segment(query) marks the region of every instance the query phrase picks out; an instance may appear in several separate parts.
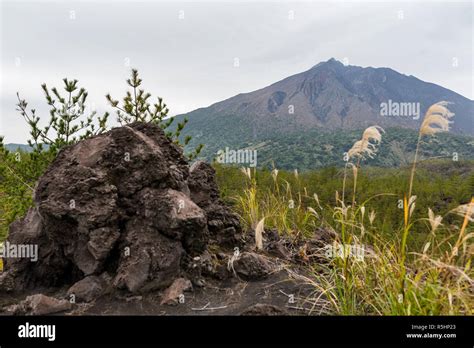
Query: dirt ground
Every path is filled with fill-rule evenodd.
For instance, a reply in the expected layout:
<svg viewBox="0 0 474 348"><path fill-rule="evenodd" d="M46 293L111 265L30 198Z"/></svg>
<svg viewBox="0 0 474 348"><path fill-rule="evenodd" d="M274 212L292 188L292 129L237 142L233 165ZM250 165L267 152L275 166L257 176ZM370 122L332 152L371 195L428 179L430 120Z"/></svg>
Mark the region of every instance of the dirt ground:
<svg viewBox="0 0 474 348"><path fill-rule="evenodd" d="M160 304L162 292L154 292L141 295L121 294L105 295L89 303L78 303L73 305L72 310L56 314L63 315L318 315L322 313L326 313L324 300L314 301L319 295L312 286L294 278L285 268L270 275L267 279L247 282L236 277L222 281L211 280L202 287L185 292L183 297L175 305ZM16 303L22 300L28 295L39 292L59 298L67 298L66 289L60 289L54 292L50 291L38 291L12 296L7 294L1 298L0 303L1 307Z"/></svg>

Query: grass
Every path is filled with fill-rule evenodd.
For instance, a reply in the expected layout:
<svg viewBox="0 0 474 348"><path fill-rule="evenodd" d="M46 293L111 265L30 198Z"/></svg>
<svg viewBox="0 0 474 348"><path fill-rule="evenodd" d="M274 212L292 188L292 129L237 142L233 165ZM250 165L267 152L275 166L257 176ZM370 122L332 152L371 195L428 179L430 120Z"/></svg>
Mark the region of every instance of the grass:
<svg viewBox="0 0 474 348"><path fill-rule="evenodd" d="M283 179L283 185L279 185L278 171L271 172L272 182L264 189L257 187L257 170L249 170L244 173L246 181L242 184L245 188L242 193L231 198L238 208L238 212L241 217L244 229L253 231L261 220L264 219L266 228L275 228L281 233L294 238L307 237L305 233L313 229L318 215L314 209L307 209L304 200L311 199L308 195L303 192L294 192L291 188L291 183Z"/></svg>
<svg viewBox="0 0 474 348"><path fill-rule="evenodd" d="M362 315L366 314L389 315L437 315L472 314L472 299L473 273L470 266L472 254L465 248L459 253L453 253L458 238L461 233L456 226L443 227L435 233L426 232L423 248L407 247L407 239L415 223L393 230L395 238L389 240L378 235L377 229L366 226L360 215L351 221L339 220L340 224L356 225L356 232L347 236L345 241L341 235L339 243L364 245L368 252L362 261L348 255L328 260L328 265L314 265L315 277L327 291L335 312L341 314ZM456 254L455 259L450 256Z"/></svg>
<svg viewBox="0 0 474 348"><path fill-rule="evenodd" d="M19 150L15 152L9 152L0 146L0 242L6 238L8 231L8 227L12 222L26 214L26 212L31 206L33 202L33 196L34 187L38 178L46 169L53 158L52 154L47 152L39 154Z"/></svg>
<svg viewBox="0 0 474 348"><path fill-rule="evenodd" d="M299 174L282 171L255 170L244 176L237 168L216 166L219 184L224 198L234 204L250 234L257 222L264 218L265 229L274 228L284 235L294 239L311 238L318 227L336 231L337 236L332 249L344 251L338 255L327 257L327 249L321 249L321 257L326 257L327 262L311 265L311 275L304 280L313 285L318 296L306 300L323 302L328 312L349 315L473 315L473 296L474 276L471 266L473 250L471 241L474 234L474 228L467 217L459 216L451 211L461 204L469 202L473 191L469 173L474 168L472 163L457 164L448 178L442 169L438 174L432 168L443 168L448 164L438 161L420 165L415 181L417 189L417 198L410 203L404 195L408 182L409 168L404 171L373 168L365 168L358 178L356 203L342 201L340 194L344 173L331 168ZM350 245L363 249L363 259L350 254ZM355 187L349 182L347 187Z"/></svg>

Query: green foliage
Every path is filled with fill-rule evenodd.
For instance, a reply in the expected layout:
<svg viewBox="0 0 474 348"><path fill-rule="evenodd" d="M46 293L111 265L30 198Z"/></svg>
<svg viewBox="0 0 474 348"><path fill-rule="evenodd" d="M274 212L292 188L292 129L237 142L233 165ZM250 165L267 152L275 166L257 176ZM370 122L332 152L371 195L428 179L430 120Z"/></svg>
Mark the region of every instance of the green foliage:
<svg viewBox="0 0 474 348"><path fill-rule="evenodd" d="M12 152L5 148L2 136L0 144L0 241L6 237L9 224L26 213L27 209L32 205L32 194L37 180L56 156L57 152L65 146L73 144L82 139L102 133L106 130L108 114L106 113L101 117L97 117L95 111L88 113L87 108L87 102L88 92L83 88L78 88L78 80L63 79L65 95L62 95L56 87L49 89L46 84L41 85L46 101L50 108L48 121L44 123L42 118L37 114L35 109L28 109L28 103L17 94L18 101L17 109L28 125L30 137L28 144L32 151L24 151L19 148Z"/></svg>
<svg viewBox="0 0 474 348"><path fill-rule="evenodd" d="M157 124L164 130L169 129L175 119L171 117L167 117L169 110L161 97L158 97L156 103L150 105L151 94L140 88L142 81L137 70L132 69L131 78L127 80L127 84L131 87L131 91L127 91L121 106L119 101L112 98L110 94L106 94L106 98L111 106L116 109L117 121L122 125L134 122L144 122ZM178 123L173 131L166 131L167 136L173 139L175 143L185 146L190 142L192 136L186 136L181 144L179 138L188 121L185 117L181 122ZM187 156L191 159L196 158L203 148L203 144L198 144L193 151Z"/></svg>
<svg viewBox="0 0 474 348"><path fill-rule="evenodd" d="M46 149L49 151L56 152L65 146L76 143L78 141L101 133L105 131L107 126L108 112L101 117L97 117L98 127L94 124L96 116L96 110L89 113L86 112L86 105L88 94L86 90L77 86L78 80L63 79L66 95L61 95L55 86L50 91L45 83L41 86L45 95L47 103L50 107L50 118L48 122L44 127L40 125L41 118L37 115L35 109L27 110L28 104L17 92L18 102L17 109L25 120L29 126L31 139L28 140L28 145L33 148L33 152L41 152Z"/></svg>
<svg viewBox="0 0 474 348"><path fill-rule="evenodd" d="M413 214L413 220L418 220L426 217L429 207L437 214L444 216L444 223L453 223L458 220L455 215L447 213L461 204L465 204L470 201L473 192L470 180L474 171L474 161L455 162L443 160L434 160L420 164L415 180L416 208ZM357 187L356 205L369 200L365 205L367 213L372 210L380 217L374 224L374 228L389 239L395 237L394 230L402 227L403 213L403 207L399 204L408 188L409 168L392 168L364 167L359 171ZM276 188L270 171L265 169L255 171L254 176L258 184L257 199L262 201L269 191L275 194L280 191L282 197L291 196L295 203L299 202L300 192L306 192L300 196L302 207L315 207L314 194L317 194L323 207L333 207L338 205L336 198L336 191L341 194L342 190L343 170L335 167L329 167L301 173L296 178L293 172L280 170L278 174L279 184ZM235 198L244 195L247 186L245 177L238 168L215 163L218 184L223 199L230 204L235 203ZM410 247L419 246L425 241L425 234L418 231L417 227L424 229L424 224L418 222L408 241ZM353 180L352 176L348 176L346 186L346 206L352 205L352 194ZM332 209L321 209L319 221L333 221ZM287 182L291 190L290 194L285 192L288 188Z"/></svg>
<svg viewBox="0 0 474 348"><path fill-rule="evenodd" d="M108 112L101 117L94 111L89 112L87 106L88 92L83 88L78 88L78 80L70 80L63 78L65 94L61 94L56 87L49 89L45 84L41 85L47 104L50 108L48 122L38 115L35 109L28 109L28 103L17 94L18 100L17 109L28 125L30 137L28 140L29 152L19 148L12 152L7 150L3 143L3 137L0 135L0 241L6 237L9 224L26 213L27 209L32 205L32 197L33 189L38 179L54 159L59 150L66 146L71 145L79 141L105 132L108 128ZM156 104L150 105L148 101L151 95L138 88L142 81L139 77L137 70L132 70L132 77L126 81L133 90L127 92L123 100L123 106L119 106L119 102L114 100L107 94L107 99L117 112L118 120L122 125L134 122L148 122L160 125L164 129L169 128L174 118L166 118L169 111L161 97ZM178 122L175 132L167 132L167 135L179 144L178 139L188 121ZM200 143L188 157L192 159L198 155L203 147ZM181 145L184 146L190 142L191 137L187 136Z"/></svg>
<svg viewBox="0 0 474 348"><path fill-rule="evenodd" d="M24 215L32 203L32 195L36 182L62 148L92 136L100 134L107 130L108 112L101 117L96 115L96 111L88 112L87 103L88 94L86 90L78 87L78 81L64 78L64 95L55 87L49 89L46 84L41 85L47 103L50 108L48 121L46 122L37 114L35 109L28 109L28 103L17 94L18 101L17 109L28 125L30 137L28 144L31 151L24 151L19 148L12 152L5 148L2 136L0 144L0 241L6 237L9 224L18 218Z"/></svg>
<svg viewBox="0 0 474 348"><path fill-rule="evenodd" d="M254 137L250 124L234 123L231 116L221 120L217 119L210 125L200 125L201 133L197 133L188 127L183 134L188 134L194 136L187 147L192 148L197 141L202 142L207 145L200 155L211 161L216 157L218 151L228 146L233 149L243 149L248 148L257 150L259 168L272 168L272 163L280 169L292 170L296 168L301 171L310 170L332 166L340 167L344 165L344 155L359 138L364 130L342 130L326 131L322 129L307 129L294 131L288 126L289 131L283 134L275 135L263 133L259 133ZM374 158L364 160L362 166L366 165L382 167L397 167L410 164L414 155L418 135L416 130L397 128L388 128L383 135L382 141ZM424 138L420 151L419 160L424 161L431 158L452 158L453 154L457 154L459 161L474 159L474 144L472 137L446 133L441 133L434 137ZM221 129L233 129L232 134Z"/></svg>
<svg viewBox="0 0 474 348"><path fill-rule="evenodd" d="M15 152L8 152L0 142L0 241L6 238L10 223L23 216L32 204L32 195L34 187L38 177L43 173L49 164L54 159L54 155L52 151L32 152L26 152L19 150Z"/></svg>

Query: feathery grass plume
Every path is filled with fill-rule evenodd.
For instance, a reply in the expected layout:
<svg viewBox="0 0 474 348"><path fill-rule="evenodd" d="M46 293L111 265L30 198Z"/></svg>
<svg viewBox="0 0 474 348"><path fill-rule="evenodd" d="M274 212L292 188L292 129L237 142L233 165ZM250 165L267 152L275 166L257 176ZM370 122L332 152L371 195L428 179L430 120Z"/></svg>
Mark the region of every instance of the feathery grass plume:
<svg viewBox="0 0 474 348"><path fill-rule="evenodd" d="M351 149L347 152L348 160L357 157L357 164L352 166L353 171L354 175L354 187L353 194L352 207L356 206L355 205L355 198L357 183L357 171L360 165L360 161L367 157L373 159L377 151L376 145L380 143L382 139L383 128L376 126L371 126L363 131L362 138L354 143ZM343 198L344 196L345 185L346 175L346 171L347 165L344 169L343 190Z"/></svg>
<svg viewBox="0 0 474 348"><path fill-rule="evenodd" d="M451 212L461 216L466 218L465 219L471 222L474 222L474 198L473 198L470 203L461 205L451 211Z"/></svg>
<svg viewBox="0 0 474 348"><path fill-rule="evenodd" d="M243 174L249 179L251 179L251 172L250 168L242 167L240 169Z"/></svg>
<svg viewBox="0 0 474 348"><path fill-rule="evenodd" d="M415 153L414 159L410 176L409 188L408 195L410 197L412 193L414 177L415 173L419 150L421 140L423 136L431 136L441 132L445 132L449 131L450 118L454 116L454 113L450 112L447 106L450 103L445 101L441 101L430 106L425 114L424 118L420 127L418 137Z"/></svg>
<svg viewBox="0 0 474 348"><path fill-rule="evenodd" d="M349 158L357 157L360 159L362 159L366 156L372 159L376 152L376 144L380 143L382 139L383 128L376 126L371 126L364 130L364 131L361 139L355 142L352 147L347 154Z"/></svg>
<svg viewBox="0 0 474 348"><path fill-rule="evenodd" d="M434 233L441 223L442 219L442 216L439 215L435 216L434 212L430 209L432 208L428 208L428 219L431 226L431 232Z"/></svg>
<svg viewBox="0 0 474 348"><path fill-rule="evenodd" d="M273 179L274 182L277 195L280 196L280 189L278 183L278 176L279 170L273 165L273 170L271 171L271 175Z"/></svg>
<svg viewBox="0 0 474 348"><path fill-rule="evenodd" d="M274 181L276 182L278 175L279 172L278 169L274 168L271 172L271 175Z"/></svg>
<svg viewBox="0 0 474 348"><path fill-rule="evenodd" d="M423 250L423 254L426 254L431 244L431 242L427 242L424 246Z"/></svg>
<svg viewBox="0 0 474 348"><path fill-rule="evenodd" d="M372 159L375 153L373 144L367 141L361 139L361 140L356 141L348 152L348 155L349 159L356 157L360 158L364 157L364 155Z"/></svg>
<svg viewBox="0 0 474 348"><path fill-rule="evenodd" d="M420 128L420 133L423 135L433 135L440 132L445 132L449 131L450 118L454 116L454 113L450 112L446 107L449 103L445 101L442 101L432 105L427 111L424 118Z"/></svg>
<svg viewBox="0 0 474 348"><path fill-rule="evenodd" d="M341 215L345 218L347 218L348 207L342 202L341 203L341 207L334 207L334 211L335 213L339 213Z"/></svg>
<svg viewBox="0 0 474 348"><path fill-rule="evenodd" d="M262 250L263 248L263 240L264 224L265 218L262 218L257 224L255 228L255 239L256 247L258 250Z"/></svg>
<svg viewBox="0 0 474 348"><path fill-rule="evenodd" d="M377 126L369 126L363 133L362 140L369 142L372 140L376 143L380 143L382 139L382 135L385 131L381 127Z"/></svg>
<svg viewBox="0 0 474 348"><path fill-rule="evenodd" d="M375 211L373 210L371 210L368 216L370 224L372 225L375 219L376 215Z"/></svg>
<svg viewBox="0 0 474 348"><path fill-rule="evenodd" d="M319 196L315 193L314 192L313 196L318 206L322 211L323 209L320 203Z"/></svg>
<svg viewBox="0 0 474 348"><path fill-rule="evenodd" d="M314 208L310 207L307 208L309 212L315 216L317 218L319 218L319 215Z"/></svg>

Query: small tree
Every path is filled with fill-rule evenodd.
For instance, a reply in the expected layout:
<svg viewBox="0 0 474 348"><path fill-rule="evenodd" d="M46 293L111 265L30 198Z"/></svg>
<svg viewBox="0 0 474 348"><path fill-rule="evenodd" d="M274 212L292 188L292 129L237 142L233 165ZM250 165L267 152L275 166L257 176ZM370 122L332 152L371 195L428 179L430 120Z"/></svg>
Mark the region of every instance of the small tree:
<svg viewBox="0 0 474 348"><path fill-rule="evenodd" d="M47 103L50 107L50 119L46 126L42 127L40 125L41 118L36 115L36 109L27 110L28 103L17 94L18 102L17 109L26 121L30 127L30 131L31 139L28 140L28 145L33 148L33 152L42 152L45 148L44 144L53 153L65 146L76 143L78 141L103 132L107 130L107 121L109 114L105 113L102 117L97 117L97 127L94 122L96 117L96 110L87 115L86 109L87 91L83 88L78 89L77 80L69 80L65 77L63 80L66 93L65 97L61 95L56 87L53 87L50 92L45 83L41 86L44 92Z"/></svg>
<svg viewBox="0 0 474 348"><path fill-rule="evenodd" d="M24 151L19 149L14 152L8 151L2 142L4 137L0 136L0 217L0 240L6 236L8 225L17 218L25 213L32 203L32 195L36 181L44 172L48 166L54 159L57 153L62 147L75 143L80 140L104 132L107 127L108 112L101 117L96 117L96 111L88 113L86 107L87 93L84 88L78 88L76 80L69 80L65 78L63 82L66 95L62 96L56 87L49 90L45 83L41 86L44 92L47 103L50 107L50 120L45 122L38 116L35 109L28 110L28 103L17 94L18 101L17 109L29 126L30 138L27 142L33 151Z"/></svg>
<svg viewBox="0 0 474 348"><path fill-rule="evenodd" d="M27 142L33 151L23 151L9 152L3 144L4 137L0 136L0 241L6 236L8 225L18 217L23 215L32 203L32 193L37 180L44 172L61 148L106 131L109 113L105 113L102 117L97 116L96 111L88 112L86 105L88 94L86 90L78 87L78 80L63 79L65 95L61 95L56 87L48 89L45 83L41 86L50 109L50 119L45 124L36 113L36 109L28 109L28 103L17 94L18 101L17 109L29 126L30 138ZM166 129L171 126L174 118L167 118L168 110L162 99L158 97L158 103L151 105L148 102L150 94L138 89L142 82L136 70L132 70L132 77L126 82L133 88L132 92L128 91L124 99L122 107L107 94L107 99L117 111L118 120L121 125L137 121L155 123ZM187 121L179 122L174 132L165 133L176 143L182 145L178 139ZM204 145L199 145L192 154L187 156L191 159L196 158ZM184 140L184 145L188 144L191 139L188 135Z"/></svg>
<svg viewBox="0 0 474 348"><path fill-rule="evenodd" d="M181 122L178 123L174 131L166 131L173 124L174 118L168 116L169 110L161 97L156 98L158 103L150 104L151 94L139 88L142 82L136 69L132 69L131 78L127 80L127 84L131 87L131 91L127 91L121 106L119 101L112 98L110 94L106 94L106 98L112 107L116 109L117 120L121 125L136 122L145 122L159 125L174 142L179 145L185 147L191 139L190 135L185 137L183 143L180 142L179 138L183 129L188 121L186 118ZM188 154L188 158L193 159L197 157L203 148L203 144L199 144L191 154Z"/></svg>

